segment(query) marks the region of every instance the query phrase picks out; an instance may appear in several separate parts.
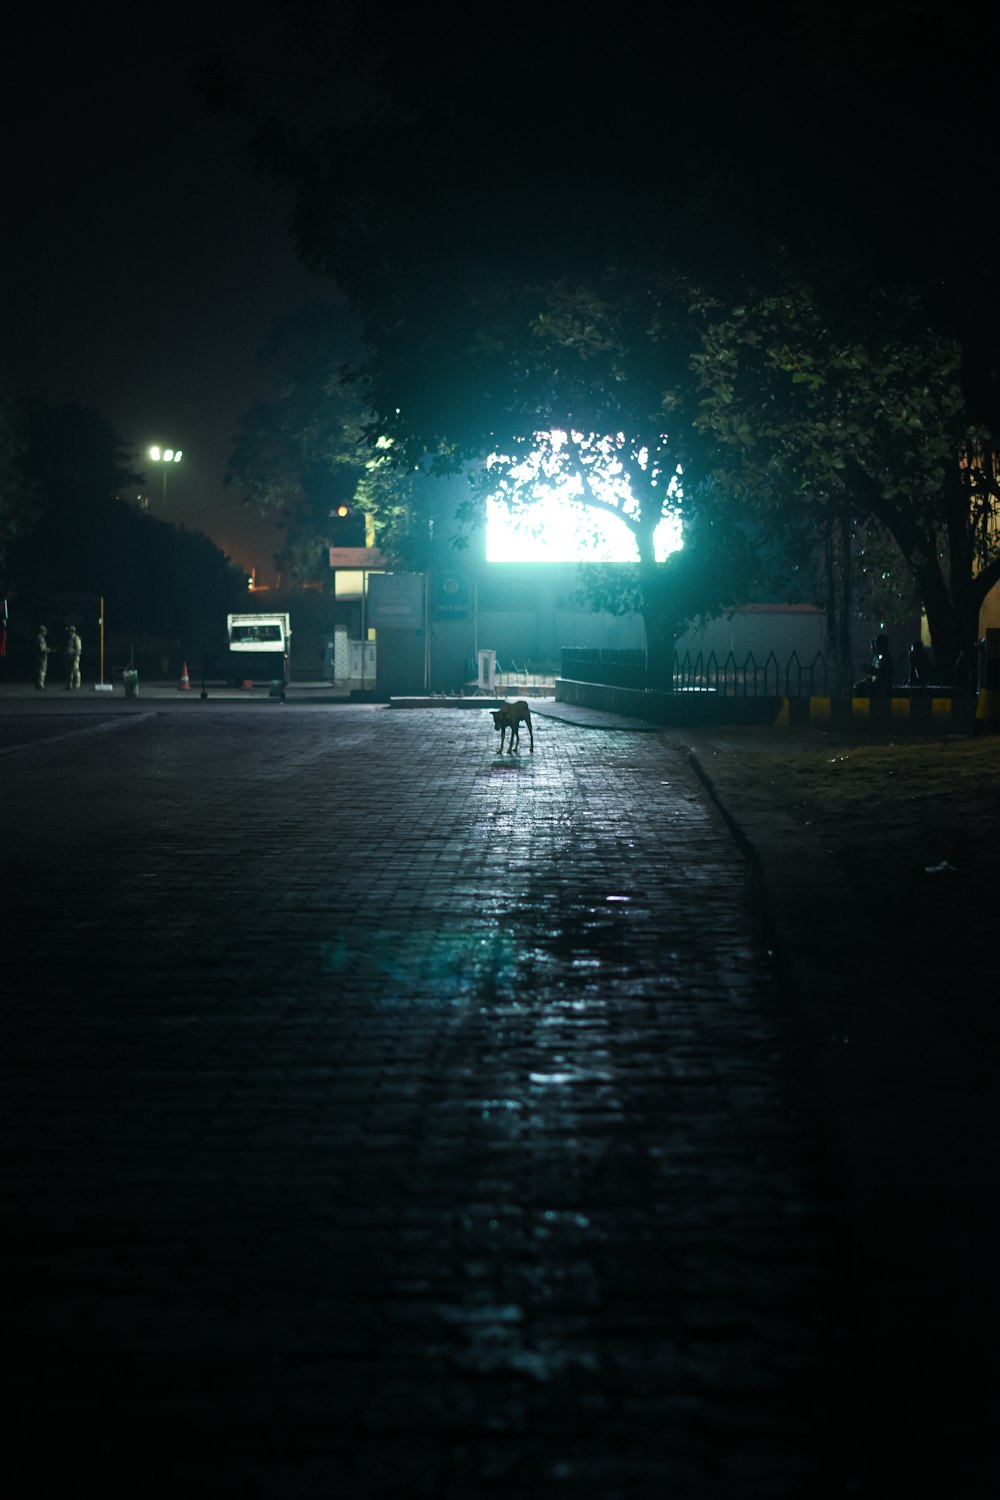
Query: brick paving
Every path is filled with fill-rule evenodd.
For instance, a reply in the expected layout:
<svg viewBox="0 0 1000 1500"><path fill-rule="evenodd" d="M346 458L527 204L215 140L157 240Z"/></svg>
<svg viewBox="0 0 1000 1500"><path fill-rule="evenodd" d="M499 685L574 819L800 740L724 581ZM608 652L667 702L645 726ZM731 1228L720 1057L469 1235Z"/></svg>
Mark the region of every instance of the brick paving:
<svg viewBox="0 0 1000 1500"><path fill-rule="evenodd" d="M536 715L536 754L498 758L487 712L186 702L113 704L0 718L5 927L2 1071L8 1400L4 1468L17 1496L96 1487L102 1494L469 1499L477 1495L754 1500L892 1493L881 1485L849 1319L843 1229L821 1139L816 1070L776 967L758 883L700 782L664 734L621 734Z"/></svg>

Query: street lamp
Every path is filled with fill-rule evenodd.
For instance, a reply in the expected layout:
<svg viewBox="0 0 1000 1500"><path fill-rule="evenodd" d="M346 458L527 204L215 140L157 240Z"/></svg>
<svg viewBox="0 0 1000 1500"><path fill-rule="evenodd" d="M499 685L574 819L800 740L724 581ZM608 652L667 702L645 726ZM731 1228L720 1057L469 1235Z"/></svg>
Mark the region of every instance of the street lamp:
<svg viewBox="0 0 1000 1500"><path fill-rule="evenodd" d="M180 463L182 456L182 449L164 448L155 445L149 448L149 458L161 465L162 473L163 501L163 508L164 518L166 518L167 508L167 480L168 466L172 463Z"/></svg>

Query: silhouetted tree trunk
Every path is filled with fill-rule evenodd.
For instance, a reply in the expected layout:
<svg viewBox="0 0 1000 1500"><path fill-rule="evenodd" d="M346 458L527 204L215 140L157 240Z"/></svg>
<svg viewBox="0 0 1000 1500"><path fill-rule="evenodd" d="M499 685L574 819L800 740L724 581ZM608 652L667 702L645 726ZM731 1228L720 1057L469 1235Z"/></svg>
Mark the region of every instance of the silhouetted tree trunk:
<svg viewBox="0 0 1000 1500"><path fill-rule="evenodd" d="M923 525L916 519L914 508L886 501L879 483L858 470L850 477L864 503L895 539L912 574L926 616L936 666L943 682L951 682L957 673L970 677L976 660L981 609L988 593L1000 580L1000 556L977 566L976 519L971 471L956 464L944 471L943 494L944 530ZM992 466L994 461L991 453L985 459Z"/></svg>
<svg viewBox="0 0 1000 1500"><path fill-rule="evenodd" d="M648 690L662 693L671 692L673 688L673 659L677 628L675 612L671 607L668 582L664 569L651 556L640 562L641 597L641 614L646 634L646 686Z"/></svg>
<svg viewBox="0 0 1000 1500"><path fill-rule="evenodd" d="M832 662L834 691L839 695L849 695L855 678L854 664L851 652L851 617L853 605L853 563L851 529L847 509L845 505L839 516L829 516L826 524L824 542L824 569L826 589L827 643Z"/></svg>

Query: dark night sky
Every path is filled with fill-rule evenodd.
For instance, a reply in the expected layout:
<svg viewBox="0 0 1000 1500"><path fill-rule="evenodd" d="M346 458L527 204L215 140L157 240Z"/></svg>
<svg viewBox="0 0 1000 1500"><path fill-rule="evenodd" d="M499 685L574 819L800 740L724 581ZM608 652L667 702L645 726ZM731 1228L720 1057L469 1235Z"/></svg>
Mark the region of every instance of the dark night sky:
<svg viewBox="0 0 1000 1500"><path fill-rule="evenodd" d="M4 215L0 244L4 310L0 352L19 386L55 402L72 401L97 409L134 448L157 514L162 508L162 481L144 455L154 441L182 447L185 456L168 480L168 518L205 532L244 567L256 566L259 582L273 581L272 555L280 539L272 524L225 491L222 480L244 409L270 389L258 355L273 319L311 296L334 297L334 288L302 269L286 229L291 199L254 173L226 123L209 119L186 93L185 43L202 39L197 10L189 5L137 23L127 12L94 10L21 23L24 32L0 65L5 163ZM203 7L212 25L225 25L225 7Z"/></svg>
<svg viewBox="0 0 1000 1500"><path fill-rule="evenodd" d="M300 266L287 229L292 197L256 175L227 123L208 118L187 92L192 49L223 39L257 65L270 54L269 0L218 0L199 6L183 1L159 13L98 6L74 12L22 12L0 51L0 96L5 170L0 243L3 307L0 354L19 386L54 401L76 401L100 411L133 449L155 506L161 502L160 476L144 455L153 441L183 447L185 461L170 472L168 518L205 532L263 582L271 582L279 532L222 485L233 442L246 408L271 391L259 354L274 320L310 298L336 299L335 287ZM706 170L738 140L750 139L749 168L757 150L742 102L770 102L771 146L807 141L789 154L789 184L804 164L820 183L825 171L852 185L833 224L840 248L864 260L874 241L892 258L897 243L947 247L943 264L968 282L968 269L954 247L956 227L976 251L991 245L996 209L989 170L994 132L988 92L975 74L964 94L958 67L966 33L929 6L923 29L901 33L892 2L818 8L814 38L810 5L790 8L809 45L795 110L789 100L795 72L770 46L765 16L783 11L779 4L744 13L744 33L711 55L714 79L728 50L730 86L701 114L698 77L676 104ZM829 75L844 91L844 128L830 135L828 109L840 98L832 84L808 134L808 92L822 80L831 44L841 65L857 51L879 88L871 97L850 92L851 69ZM444 49L449 30L437 25L424 38L445 75L452 62ZM706 13L691 29L691 55L699 58L715 13ZM857 25L849 35L822 30L841 11ZM853 210L853 149L865 167ZM870 65L890 39L885 77ZM927 102L918 119L895 100ZM972 17L971 0L956 0L959 17ZM423 12L408 12L410 25L425 31ZM569 112L553 116L561 142ZM964 165L963 188L955 188L955 166ZM504 35L521 40L509 16ZM937 66L937 41L949 45ZM826 199L809 200L826 216ZM788 134L785 111L797 122Z"/></svg>

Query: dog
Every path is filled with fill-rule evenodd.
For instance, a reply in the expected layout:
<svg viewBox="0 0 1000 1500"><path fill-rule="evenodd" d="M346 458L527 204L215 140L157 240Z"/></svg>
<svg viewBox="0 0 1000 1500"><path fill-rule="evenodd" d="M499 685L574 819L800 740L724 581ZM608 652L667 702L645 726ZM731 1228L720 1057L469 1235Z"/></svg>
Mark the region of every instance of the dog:
<svg viewBox="0 0 1000 1500"><path fill-rule="evenodd" d="M530 710L526 701L518 700L504 705L499 709L491 711L495 727L501 734L499 754L503 754L504 738L509 728L510 734L508 753L513 754L516 746L519 750L519 726L522 721L526 724L530 738L530 749L533 754L533 730Z"/></svg>

